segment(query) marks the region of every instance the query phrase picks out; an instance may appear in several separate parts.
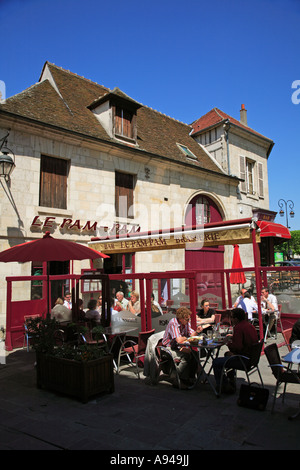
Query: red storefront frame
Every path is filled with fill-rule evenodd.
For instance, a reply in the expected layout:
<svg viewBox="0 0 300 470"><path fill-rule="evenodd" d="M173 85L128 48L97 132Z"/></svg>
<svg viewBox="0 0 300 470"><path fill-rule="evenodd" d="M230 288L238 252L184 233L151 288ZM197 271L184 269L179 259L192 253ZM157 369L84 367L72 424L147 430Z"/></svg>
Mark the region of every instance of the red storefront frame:
<svg viewBox="0 0 300 470"><path fill-rule="evenodd" d="M224 308L226 308L226 303L225 286L227 286L227 291L228 307L232 305L231 297L230 282L229 277L231 272L238 272L241 270L227 269L212 269L175 271L166 272L138 273L110 275L106 275L111 280L116 279L134 279L139 281L141 310L141 322L142 332L151 329L151 302L152 282L154 279L179 278L184 278L189 280L189 286L190 306L192 313L192 328L196 326L197 288L196 282L197 277L197 273L202 272L221 273L221 281L222 303ZM41 280L46 281L47 276L21 276L19 277L7 277L7 310L6 333L6 341L5 346L7 350L11 350L15 347L21 346L20 342L20 338L24 339L24 316L39 313L44 316L47 310L47 296L42 299L27 301L12 301L12 282L23 281ZM243 272L250 271L254 271L256 283L257 295L258 300L261 296L262 274L268 270L273 270L273 267L263 268L259 265L259 250L256 239L256 230L254 225L251 230L251 235L254 260L254 267L248 268L243 268ZM50 276L50 280L61 279L70 279L72 287L72 301L76 306L79 296L79 283L82 278L82 275L74 275ZM260 337L263 338L263 329L261 309L260 303L258 303L258 311L260 330ZM110 325L110 303L107 301L107 315L105 319L107 325ZM249 222L253 219L243 219L239 223ZM277 270L292 269L290 268L274 268ZM224 224L229 226L229 220ZM293 270L300 271L300 267ZM97 275L102 278L105 275Z"/></svg>

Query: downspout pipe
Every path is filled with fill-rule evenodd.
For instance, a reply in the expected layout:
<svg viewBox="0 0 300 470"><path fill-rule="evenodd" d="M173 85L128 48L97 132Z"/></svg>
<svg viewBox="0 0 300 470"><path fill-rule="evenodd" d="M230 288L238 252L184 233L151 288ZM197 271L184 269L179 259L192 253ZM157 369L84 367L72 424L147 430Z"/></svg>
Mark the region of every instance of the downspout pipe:
<svg viewBox="0 0 300 470"><path fill-rule="evenodd" d="M230 121L227 119L224 123L223 125L225 137L227 148L227 158L228 174L230 177L231 173L230 162L229 145L229 134L230 126Z"/></svg>

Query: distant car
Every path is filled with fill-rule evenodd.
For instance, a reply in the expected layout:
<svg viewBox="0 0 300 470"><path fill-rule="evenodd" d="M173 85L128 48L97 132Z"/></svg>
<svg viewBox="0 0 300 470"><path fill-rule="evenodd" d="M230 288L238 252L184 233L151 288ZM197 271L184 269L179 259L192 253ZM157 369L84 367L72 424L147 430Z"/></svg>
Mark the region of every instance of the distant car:
<svg viewBox="0 0 300 470"><path fill-rule="evenodd" d="M275 266L277 267L282 266L282 267L287 266L300 266L300 259L295 259L286 261L275 262Z"/></svg>

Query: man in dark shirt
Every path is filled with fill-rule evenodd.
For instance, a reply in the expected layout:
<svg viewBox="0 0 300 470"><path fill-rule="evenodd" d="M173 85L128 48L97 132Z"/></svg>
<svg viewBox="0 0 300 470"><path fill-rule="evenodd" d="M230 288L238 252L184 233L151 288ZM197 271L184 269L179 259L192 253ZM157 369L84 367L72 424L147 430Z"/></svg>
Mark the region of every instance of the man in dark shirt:
<svg viewBox="0 0 300 470"><path fill-rule="evenodd" d="M295 324L293 325L292 332L290 340L290 344L297 340L300 340L300 320L297 320Z"/></svg>
<svg viewBox="0 0 300 470"><path fill-rule="evenodd" d="M253 325L247 321L246 314L242 308L236 308L231 311L232 323L234 327L234 332L231 340L227 344L229 350L224 357L214 359L213 363L213 367L217 388L219 390L222 370L224 365L227 360L226 367L232 369L240 365L240 360L234 357L229 361L230 356L241 355L249 357L251 346L258 342L257 332ZM222 391L226 393L233 393L235 390L235 370L229 372L227 378L224 374Z"/></svg>

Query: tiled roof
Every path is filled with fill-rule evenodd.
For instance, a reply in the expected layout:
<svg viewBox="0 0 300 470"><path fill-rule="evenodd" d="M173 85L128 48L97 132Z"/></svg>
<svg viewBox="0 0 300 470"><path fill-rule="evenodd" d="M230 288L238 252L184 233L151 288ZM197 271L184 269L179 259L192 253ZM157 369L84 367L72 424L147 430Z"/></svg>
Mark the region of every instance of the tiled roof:
<svg viewBox="0 0 300 470"><path fill-rule="evenodd" d="M214 108L198 119L194 121L191 125L193 128L192 136L198 133L198 132L202 132L211 127L214 127L224 121L229 120L231 124L233 124L238 127L254 134L269 141L271 140L257 132L246 125L243 124L239 121L217 108Z"/></svg>
<svg viewBox="0 0 300 470"><path fill-rule="evenodd" d="M34 120L42 124L54 126L63 130L74 132L112 143L117 141L109 136L91 110L92 104L108 93L118 93L126 97L126 94L117 89L112 91L105 87L47 62L43 68L47 67L59 92L57 92L48 79L41 81L19 94L7 99L0 107L0 112L3 111ZM141 105L137 111L137 146L134 151L148 152L157 156L225 175L222 170L199 144L189 135L192 130L191 126L178 121L148 107ZM193 160L187 158L177 145L177 143L187 146L198 159ZM128 148L128 144L118 142L118 146L123 145Z"/></svg>

